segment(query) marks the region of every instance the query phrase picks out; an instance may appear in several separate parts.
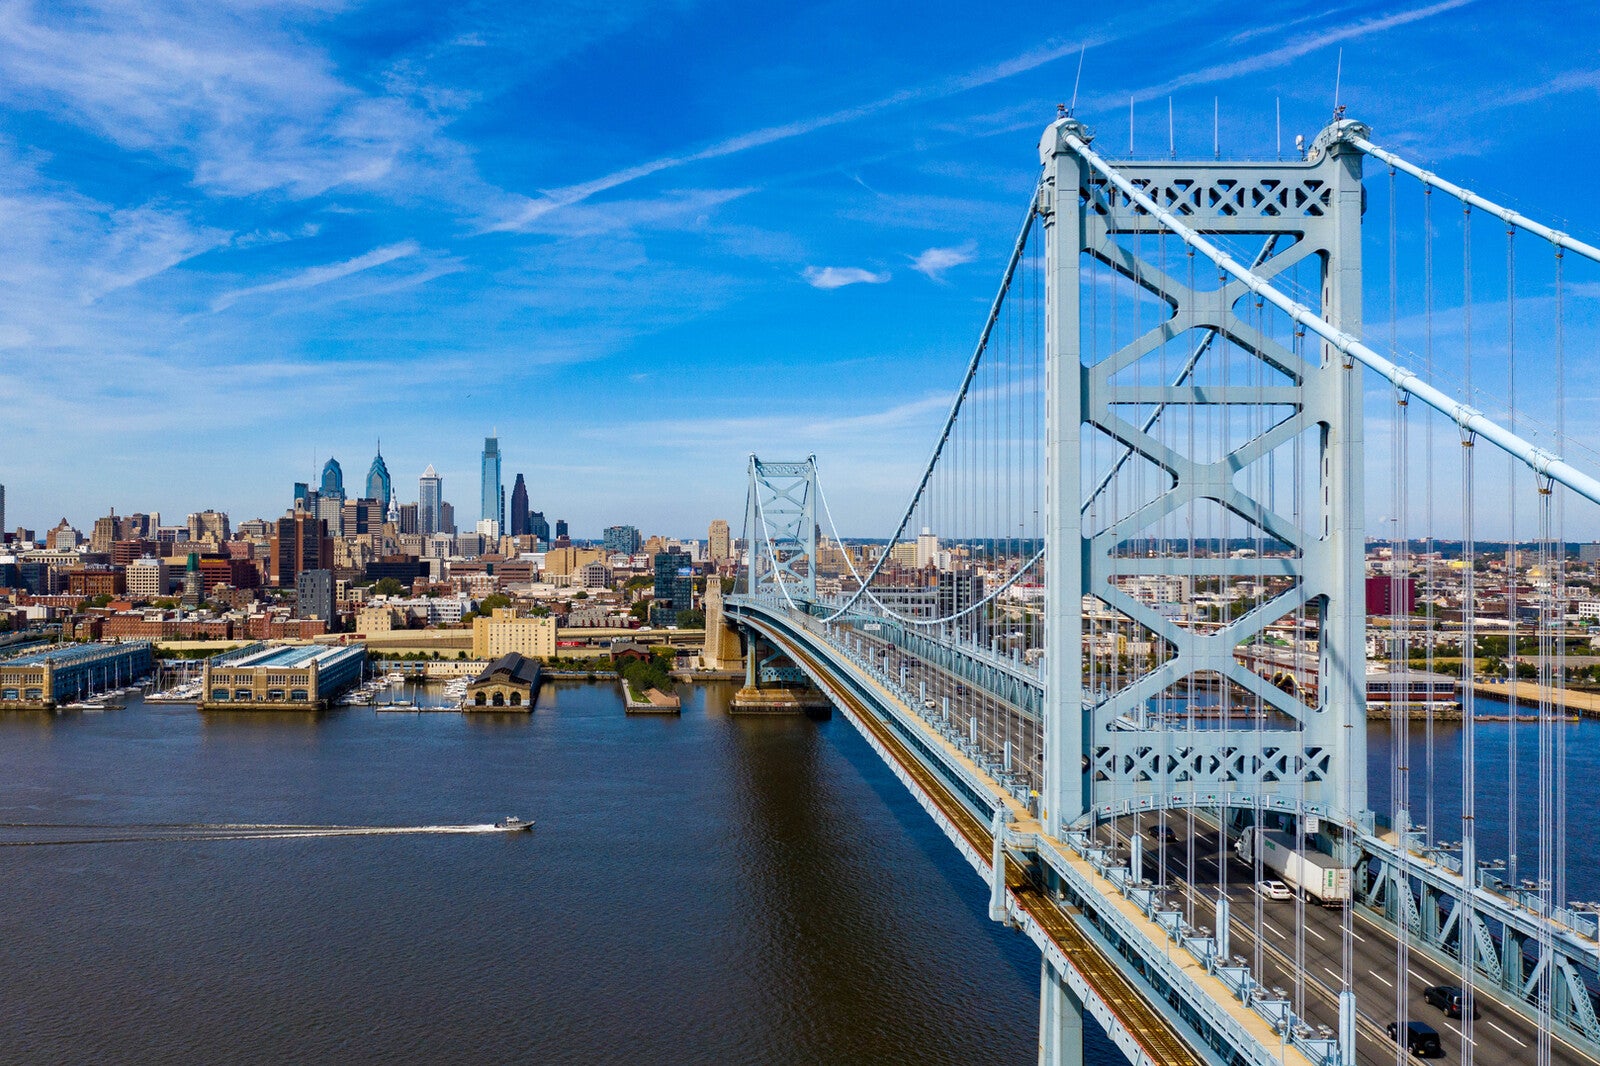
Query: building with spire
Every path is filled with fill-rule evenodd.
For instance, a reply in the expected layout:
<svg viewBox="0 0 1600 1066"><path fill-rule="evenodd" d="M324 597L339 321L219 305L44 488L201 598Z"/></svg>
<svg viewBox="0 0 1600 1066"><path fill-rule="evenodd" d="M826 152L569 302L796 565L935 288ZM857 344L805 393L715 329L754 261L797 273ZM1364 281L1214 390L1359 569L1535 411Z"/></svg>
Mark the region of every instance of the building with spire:
<svg viewBox="0 0 1600 1066"><path fill-rule="evenodd" d="M367 474L365 498L379 501L383 513L388 514L392 500L392 486L391 477L381 453L381 443Z"/></svg>
<svg viewBox="0 0 1600 1066"><path fill-rule="evenodd" d="M418 518L418 533L425 536L440 532L442 513L442 478L436 471L434 466L430 464L419 479Z"/></svg>
<svg viewBox="0 0 1600 1066"><path fill-rule="evenodd" d="M183 586L182 603L186 606L193 606L199 604L203 597L204 587L199 565L199 557L197 552L189 552L187 558Z"/></svg>
<svg viewBox="0 0 1600 1066"><path fill-rule="evenodd" d="M481 460L481 518L503 524L503 516L501 512L501 487L502 483L501 460L497 435L491 435L485 439Z"/></svg>
<svg viewBox="0 0 1600 1066"><path fill-rule="evenodd" d="M527 491L523 473L517 473L511 497L509 520L509 535L514 536L523 536L529 533L529 519L530 511Z"/></svg>

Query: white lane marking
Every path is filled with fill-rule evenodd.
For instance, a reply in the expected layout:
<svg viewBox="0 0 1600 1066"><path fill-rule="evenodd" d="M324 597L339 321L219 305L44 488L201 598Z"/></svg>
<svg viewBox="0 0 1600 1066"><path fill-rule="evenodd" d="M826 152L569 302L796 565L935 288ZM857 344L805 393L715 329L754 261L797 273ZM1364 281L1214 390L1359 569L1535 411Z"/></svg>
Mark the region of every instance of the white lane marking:
<svg viewBox="0 0 1600 1066"><path fill-rule="evenodd" d="M1393 986L1392 982L1391 982L1374 971L1369 968L1368 973L1375 978L1383 983L1387 986L1392 988Z"/></svg>
<svg viewBox="0 0 1600 1066"><path fill-rule="evenodd" d="M1530 1046L1520 1038L1513 1034L1508 1032L1496 1024L1491 1021L1486 1023L1492 1028L1509 1039L1524 1047Z"/></svg>
<svg viewBox="0 0 1600 1066"><path fill-rule="evenodd" d="M1269 922L1263 922L1264 927L1269 930L1280 938L1287 939L1287 934L1281 930L1278 929Z"/></svg>
<svg viewBox="0 0 1600 1066"><path fill-rule="evenodd" d="M1358 934L1354 932L1353 927L1351 930L1351 936L1355 939L1365 944L1366 939Z"/></svg>
<svg viewBox="0 0 1600 1066"><path fill-rule="evenodd" d="M1412 977L1427 984L1430 983L1429 979L1415 970L1408 967L1408 971Z"/></svg>
<svg viewBox="0 0 1600 1066"><path fill-rule="evenodd" d="M1455 1033L1458 1037L1463 1035L1460 1029L1456 1026L1447 1022L1443 1022L1446 1028ZM1475 1047L1476 1045L1476 1040L1466 1041Z"/></svg>
<svg viewBox="0 0 1600 1066"><path fill-rule="evenodd" d="M1326 938L1309 925L1303 926L1304 931L1315 937L1319 940L1325 941Z"/></svg>
<svg viewBox="0 0 1600 1066"><path fill-rule="evenodd" d="M1327 973L1337 982L1342 982L1342 978L1340 974L1331 970L1331 969L1325 966L1323 968L1326 973Z"/></svg>

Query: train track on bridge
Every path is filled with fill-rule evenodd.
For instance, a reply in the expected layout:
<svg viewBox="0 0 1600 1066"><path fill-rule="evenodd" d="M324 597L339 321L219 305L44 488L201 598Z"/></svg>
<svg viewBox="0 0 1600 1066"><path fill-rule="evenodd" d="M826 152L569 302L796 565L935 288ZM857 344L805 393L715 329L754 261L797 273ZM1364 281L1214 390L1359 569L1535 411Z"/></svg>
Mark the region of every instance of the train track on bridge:
<svg viewBox="0 0 1600 1066"><path fill-rule="evenodd" d="M1151 1062L1167 1066L1206 1066L1208 1060L1197 1053L1170 1022L1148 1004L1120 971L1119 966L1030 876L1026 869L1008 855L1006 859L1006 888L1020 910L1027 914L1131 1033ZM888 751L978 854L989 854L993 844L992 833L941 780L914 755L881 718L839 684L834 689L850 719ZM814 677L837 678L815 658L788 641L784 652L804 664Z"/></svg>

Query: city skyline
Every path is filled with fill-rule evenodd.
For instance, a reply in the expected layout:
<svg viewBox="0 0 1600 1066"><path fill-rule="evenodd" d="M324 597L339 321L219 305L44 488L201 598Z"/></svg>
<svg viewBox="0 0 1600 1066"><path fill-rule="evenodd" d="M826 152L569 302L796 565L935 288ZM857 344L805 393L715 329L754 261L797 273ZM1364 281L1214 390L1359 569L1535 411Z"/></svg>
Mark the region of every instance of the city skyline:
<svg viewBox="0 0 1600 1066"><path fill-rule="evenodd" d="M152 3L133 21L114 5L20 6L0 28L0 149L9 164L7 253L21 280L0 317L16 439L38 445L4 470L12 526L87 522L107 508L275 516L284 480L338 441L393 440L385 459L403 484L431 462L456 487L473 484L471 440L496 423L536 506L591 534L620 519L685 534L742 504L744 454L819 455L835 516L846 535L886 536L919 470L986 311L1036 171L1035 140L1083 73L1076 106L1108 153L1126 153L1130 96L1138 153L1165 155L1170 96L1179 155L1211 156L1214 112L1223 157L1272 157L1281 103L1284 145L1326 123L1335 95L1386 144L1586 234L1600 233L1600 208L1580 198L1529 204L1534 185L1556 188L1596 132L1595 11L1566 10L1562 35L1493 5L1449 0L1407 6L1283 4L1276 25L1240 29L1221 5L1160 5L1133 19L1041 27L1026 12L885 6L723 13L616 5L602 15L491 4L434 14L391 3L235 10ZM1368 381L1371 452L1383 453L1386 390ZM1585 280L1568 312L1593 322L1600 288ZM1592 367L1571 365L1573 399L1600 393ZM1374 313L1385 303L1377 270L1366 295ZM1541 358L1535 320L1525 358ZM684 76L690 43L705 60Z"/></svg>

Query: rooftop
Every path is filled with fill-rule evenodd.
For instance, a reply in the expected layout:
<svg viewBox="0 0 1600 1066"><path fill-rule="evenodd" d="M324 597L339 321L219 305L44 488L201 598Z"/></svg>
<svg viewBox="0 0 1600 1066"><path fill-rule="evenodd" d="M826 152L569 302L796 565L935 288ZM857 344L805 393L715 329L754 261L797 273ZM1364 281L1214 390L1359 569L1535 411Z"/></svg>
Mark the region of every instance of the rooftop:
<svg viewBox="0 0 1600 1066"><path fill-rule="evenodd" d="M231 660L226 664L228 668L251 667L270 667L284 669L304 667L315 661L321 665L346 657L352 653L365 654L365 647L361 645L335 646L322 645L278 645L265 648L255 653Z"/></svg>
<svg viewBox="0 0 1600 1066"><path fill-rule="evenodd" d="M4 665L11 666L37 665L48 662L55 666L93 658L119 646L115 644L97 643L80 645L59 646L37 650L4 661ZM132 648L147 641L127 642L127 648Z"/></svg>

